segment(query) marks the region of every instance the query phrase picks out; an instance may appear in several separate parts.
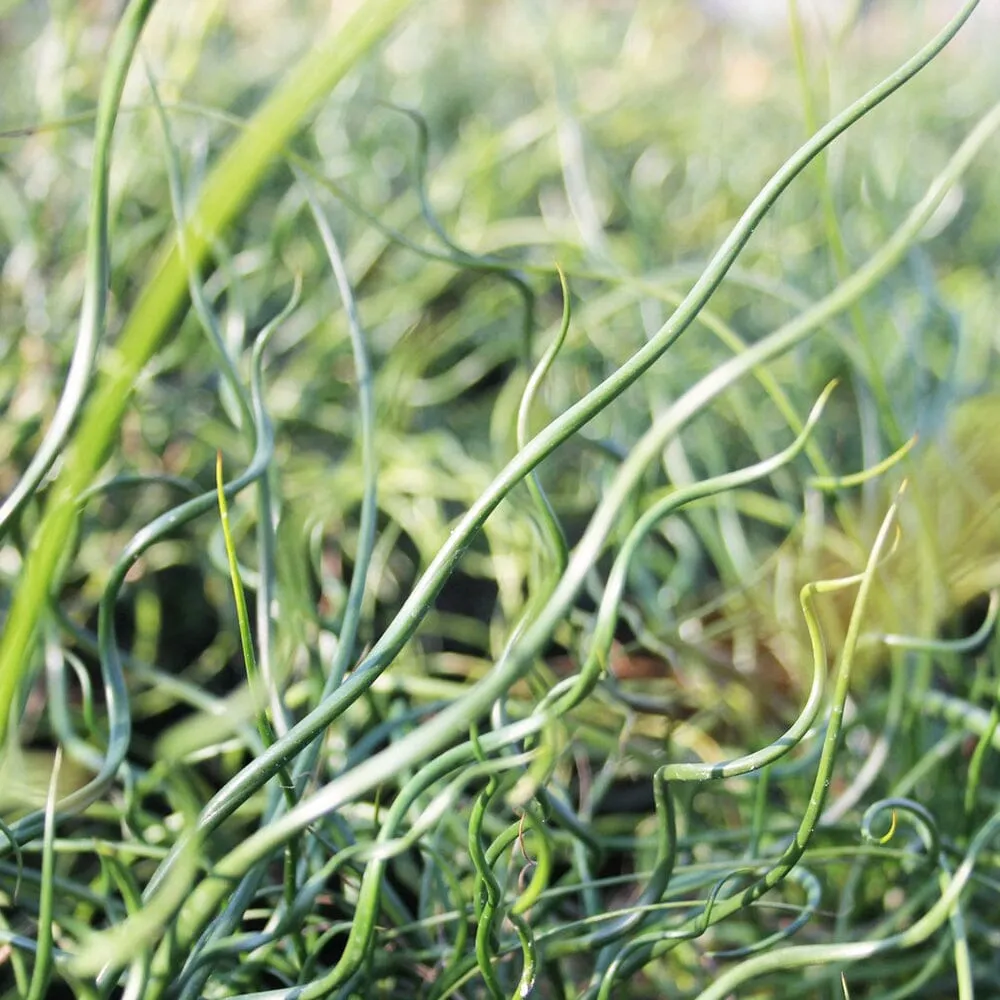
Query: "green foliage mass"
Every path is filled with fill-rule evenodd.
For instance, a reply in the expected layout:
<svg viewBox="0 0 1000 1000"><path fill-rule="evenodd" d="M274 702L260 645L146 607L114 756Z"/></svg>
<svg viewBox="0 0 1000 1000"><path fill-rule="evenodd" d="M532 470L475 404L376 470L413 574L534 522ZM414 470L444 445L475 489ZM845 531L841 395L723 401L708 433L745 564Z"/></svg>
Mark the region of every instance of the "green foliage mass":
<svg viewBox="0 0 1000 1000"><path fill-rule="evenodd" d="M1000 994L996 956L1000 550L997 355L997 11L987 2L764 3L415 0L69 3L0 2L0 903L0 998L485 998L962 997Z"/></svg>

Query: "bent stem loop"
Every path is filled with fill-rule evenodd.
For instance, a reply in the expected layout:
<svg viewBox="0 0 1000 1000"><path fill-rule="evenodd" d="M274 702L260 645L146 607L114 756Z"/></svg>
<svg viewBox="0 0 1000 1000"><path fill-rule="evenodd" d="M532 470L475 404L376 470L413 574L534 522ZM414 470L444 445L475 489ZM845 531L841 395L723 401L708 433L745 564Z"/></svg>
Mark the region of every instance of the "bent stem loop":
<svg viewBox="0 0 1000 1000"><path fill-rule="evenodd" d="M883 521L860 579L859 591L852 612L843 651L839 660L826 730L810 798L795 835L777 862L748 888L728 897L714 902L710 919L699 913L681 924L676 935L651 943L626 945L608 966L600 987L599 1000L607 1000L615 980L630 975L654 958L674 948L683 935L697 926L710 926L755 902L781 882L794 870L807 847L821 814L832 775L839 744L854 655L875 573L894 525L899 499L898 494ZM677 773L690 774L684 765L665 765L657 773L670 797L669 782ZM780 740L756 757L761 767L789 750ZM700 777L712 777L712 769L705 768ZM745 767L746 760L729 764Z"/></svg>
<svg viewBox="0 0 1000 1000"><path fill-rule="evenodd" d="M778 970L799 969L822 964L850 964L922 944L942 927L955 913L962 894L973 874L978 856L1000 831L1000 811L997 811L978 831L961 863L952 875L943 874L941 895L932 907L918 920L906 930L877 941L863 941L822 945L806 945L794 946L757 956L722 974L710 987L699 994L697 1000L720 1000L733 994L734 989L754 978Z"/></svg>

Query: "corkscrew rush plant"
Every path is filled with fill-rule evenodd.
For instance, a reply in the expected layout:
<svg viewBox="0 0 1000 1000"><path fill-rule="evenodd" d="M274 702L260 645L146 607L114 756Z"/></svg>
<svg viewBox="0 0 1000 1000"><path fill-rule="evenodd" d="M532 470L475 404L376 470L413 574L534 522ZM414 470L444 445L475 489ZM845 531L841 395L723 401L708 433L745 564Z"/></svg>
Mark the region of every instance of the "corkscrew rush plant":
<svg viewBox="0 0 1000 1000"><path fill-rule="evenodd" d="M649 343L603 383L556 421L517 456L506 476L502 474L480 510L470 510L466 523L478 526L504 493L545 455L639 377L687 327L716 288L761 219L791 180L829 143L928 64L941 51L971 15L977 3L969 2L938 36L898 70L832 120L784 164L761 191L669 321ZM36 585L30 562L24 573L25 612L20 613L15 601L0 650L0 719L7 719L14 692L13 686L29 659L30 644L35 632L35 617L45 601L37 599L50 589L51 581L40 576ZM75 503L71 495L50 501L53 512L61 504L60 526L40 535L59 549L68 537ZM107 438L112 428L107 424L109 407L103 400L93 405L107 431L88 435L87 459L95 464L102 457L103 447L93 448L93 442ZM432 582L458 553L470 529L455 532L454 551L445 551L423 577ZM141 333L151 342L142 344L131 367L137 371L157 345L145 328ZM216 213L215 187L230 183L221 166L218 180L203 197ZM168 289L168 278L155 281L149 294L159 293L161 283L165 295L177 300L182 292ZM203 225L208 233L225 225L225 216L220 210L218 218L211 217ZM46 554L36 557L43 574L57 562ZM391 15L371 17L383 31L391 21ZM419 605L426 597L415 589L410 605ZM225 198L231 213L238 209L237 196ZM296 95L286 98L308 107L312 102ZM124 396L117 383L106 395ZM162 316L173 314L170 305L156 311ZM254 159L263 160L273 147L256 154ZM314 84L307 92L310 99L319 87ZM199 231L199 244L204 246L204 238ZM407 622L411 616L405 613L400 619ZM230 161L237 162L237 150ZM120 343L118 353L125 353Z"/></svg>
<svg viewBox="0 0 1000 1000"><path fill-rule="evenodd" d="M873 283L895 261L927 221L952 179L944 175L884 250L868 267L810 311L707 377L654 426L631 455L620 476L618 490L607 494L601 512L591 520L589 546L578 548L576 562L582 569L593 557L593 549L599 549L611 518L633 486L626 471L640 474L669 437L723 389L756 364L792 347ZM294 753L337 717L373 679L415 630L421 606L425 608L450 567L456 562L471 534L482 524L501 498L540 458L542 453L565 435L564 425L576 429L582 417L571 410L534 440L500 476L484 499L467 513L451 534L451 541L422 576L423 586L415 587L396 620L394 629L385 633L377 645L312 720L305 719L287 735L284 746L273 750L274 755ZM721 272L771 202L772 192L767 190L743 216L738 231L717 256L715 284L721 279ZM626 373L618 372L596 391L596 402L583 401L575 409L585 414L601 400L607 400L631 374L634 378L652 361L649 349ZM996 108L952 162L956 173L1000 124L1000 108ZM771 187L780 190L823 144L815 139L781 169ZM872 104L872 97L841 115L821 137L826 143ZM931 58L961 25L954 24L908 68L911 75ZM561 579L559 597L571 602L583 573L569 570ZM507 678L498 672L479 700L487 707L508 685ZM689 300L708 296L712 283L705 279L689 296ZM265 753L252 770L267 773L272 765ZM680 333L674 326L661 332L661 343ZM547 623L538 625L537 632L546 635L538 644L545 642L552 626ZM443 743L451 737L440 718L437 725ZM453 714L460 720L466 718L464 706ZM549 615L554 621L562 616L562 609ZM213 810L205 818L211 822L217 820ZM250 783L256 775L245 775L241 780ZM557 608L555 594L548 607ZM691 312L693 305L674 313ZM675 324L690 320L684 314ZM884 94L892 90L883 84Z"/></svg>
<svg viewBox="0 0 1000 1000"><path fill-rule="evenodd" d="M878 82L811 84L804 48L830 46L832 67L858 60L861 10L834 42L811 33L795 3L789 5L794 66L735 59L719 79L739 99L765 77L795 78L802 93L807 138L775 120L751 167L731 150L732 177L713 180L693 159L680 170L644 141L666 87L693 85L701 46L751 45L695 5L637 3L630 14L502 8L522 38L525 17L547 44L551 66L520 75L489 45L498 13L447 0L362 0L313 40L289 23L286 50L310 49L259 103L263 70L237 43L260 30L235 11L202 8L199 35L173 7L133 0L111 35L95 115L58 115L0 132L16 153L52 165L91 162L89 203L66 222L85 248L83 268L39 262L33 187L0 214L0 228L22 240L0 280L67 284L43 296L0 372L1 442L11 453L0 507L0 990L4 996L194 1000L200 998L986 996L997 983L990 914L995 909L998 479L990 470L993 342L978 332L994 301L988 263L954 246L955 227L978 248L999 114L969 82L948 99L965 110L927 112L928 162L905 156L889 175L893 118L920 119L977 39L975 1L958 6L946 25ZM605 16L649 76L610 86L595 107L573 94L606 58L615 31L588 21ZM66 55L91 29L75 12L53 13L45 38ZM455 124L463 93L491 114L516 117L498 133ZM238 66L247 118L212 106ZM672 208L654 227L641 200L653 176ZM62 388L40 388L32 365L68 372ZM77 313L78 336L55 336L60 309ZM655 44L691 60L688 84Z"/></svg>
<svg viewBox="0 0 1000 1000"><path fill-rule="evenodd" d="M637 447L624 465L617 490L608 493L602 507L604 518L591 520L589 545L578 547L573 561L580 567L574 574L572 563L562 578L558 589L546 606L547 615L553 622L542 621L534 626L534 653L547 640L555 621L564 614L603 539L600 535L608 530L607 524L635 482L626 480L626 471L640 474L671 433L676 433L683 422L756 363L789 347L850 301L851 294L859 295L864 285L858 279L845 291L841 288L808 314L772 335L770 340L750 349L728 366L722 366L690 391L646 436L643 447ZM294 738L307 742L324 725L333 720L353 700L355 689L366 687L394 650L383 652L390 639L384 638L358 667L324 707L318 724L307 718L288 734L288 753L300 748ZM461 726L473 705L481 710L489 707L509 686L513 677L497 670L481 687L474 703L453 706L447 715L439 716L435 724L434 741L425 752L430 754L461 732ZM946 182L935 187L922 205L912 214L904 231L897 234L898 239L888 245L893 253L872 262L861 276L869 281L886 269L893 257L906 246L907 238L921 229L945 189ZM314 805L312 809L336 808L335 794L358 795L367 788L362 782L378 783L375 758L345 776L343 792L337 784L328 784L322 796L332 804L327 807ZM1000 125L1000 111L998 107L984 123L984 129L962 150L967 156ZM238 793L255 779L244 772L230 791ZM213 825L221 819L220 810L210 809L203 814L203 823ZM399 629L410 633L416 624L410 617L403 617ZM269 777L267 753L256 761L257 767ZM317 816L305 811L297 821L301 826L312 822ZM484 515L475 510L475 519L467 515L464 521L484 520ZM272 751L275 757L281 752L277 743ZM428 573L442 563L447 568L447 561L441 559ZM272 837L277 828L273 827L267 833ZM531 649L526 636L524 646ZM405 750L392 755L404 756ZM286 820L290 827L296 820Z"/></svg>

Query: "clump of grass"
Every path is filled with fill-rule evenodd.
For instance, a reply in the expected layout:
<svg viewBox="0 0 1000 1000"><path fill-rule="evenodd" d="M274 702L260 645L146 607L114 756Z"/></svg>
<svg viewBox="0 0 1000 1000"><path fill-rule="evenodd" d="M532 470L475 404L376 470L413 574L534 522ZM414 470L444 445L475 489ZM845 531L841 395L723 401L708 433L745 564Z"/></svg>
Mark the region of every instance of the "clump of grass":
<svg viewBox="0 0 1000 1000"><path fill-rule="evenodd" d="M870 26L857 14L833 37L810 34L792 3L786 57L689 7L639 3L633 12L548 11L363 1L261 98L254 52L233 40L269 31L219 12L185 34L175 12L136 0L113 29L106 68L85 58L94 30L79 10L56 11L40 29L25 6L9 28L80 62L100 96L93 114L60 90L7 124L13 170L52 177L93 154L88 209L75 182L57 189L65 243L43 251L43 198L28 184L1 220L12 250L3 278L25 310L11 326L4 436L11 456L0 523L6 601L0 655L3 989L6 995L104 997L460 997L783 996L808 990L831 996L968 995L997 986L990 938L997 731L995 483L984 444L994 346L978 325L996 304L980 223L995 180L982 161L1000 121L950 55L974 59L975 2L860 84ZM504 33L542 39L526 60L490 47ZM927 161L900 154L897 130L920 135ZM39 367L70 371L62 392L38 376ZM75 345L56 335L72 314L81 321ZM972 119L948 112L943 80ZM825 94L811 68L828 55ZM664 94L685 98L664 123Z"/></svg>

